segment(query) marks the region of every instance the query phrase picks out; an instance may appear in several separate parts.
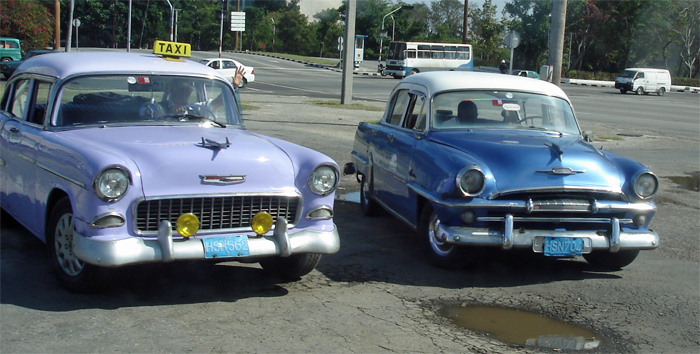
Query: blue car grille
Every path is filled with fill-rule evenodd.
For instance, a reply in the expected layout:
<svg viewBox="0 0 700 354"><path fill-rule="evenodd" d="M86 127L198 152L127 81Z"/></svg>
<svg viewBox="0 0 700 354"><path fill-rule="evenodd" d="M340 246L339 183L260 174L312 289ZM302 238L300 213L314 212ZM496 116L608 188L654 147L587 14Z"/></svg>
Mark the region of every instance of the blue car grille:
<svg viewBox="0 0 700 354"><path fill-rule="evenodd" d="M250 231L251 220L256 213L264 211L270 214L275 221L280 218L285 218L291 227L297 222L299 206L301 201L301 197L279 196L226 196L174 198L147 200L139 202L136 206L136 231L142 235L157 235L158 224L164 220L169 220L174 229L178 217L185 213L192 213L200 220L200 232L243 231Z"/></svg>

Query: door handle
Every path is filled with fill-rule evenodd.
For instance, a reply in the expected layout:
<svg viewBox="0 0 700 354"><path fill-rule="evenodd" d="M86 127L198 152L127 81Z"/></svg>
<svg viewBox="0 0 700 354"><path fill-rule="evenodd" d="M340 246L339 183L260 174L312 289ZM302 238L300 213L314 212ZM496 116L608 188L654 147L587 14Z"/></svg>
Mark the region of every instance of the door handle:
<svg viewBox="0 0 700 354"><path fill-rule="evenodd" d="M389 142L393 142L393 141L395 137L393 134L389 134L388 136L388 140Z"/></svg>
<svg viewBox="0 0 700 354"><path fill-rule="evenodd" d="M21 131L15 127L11 127L9 130L11 134L15 135Z"/></svg>

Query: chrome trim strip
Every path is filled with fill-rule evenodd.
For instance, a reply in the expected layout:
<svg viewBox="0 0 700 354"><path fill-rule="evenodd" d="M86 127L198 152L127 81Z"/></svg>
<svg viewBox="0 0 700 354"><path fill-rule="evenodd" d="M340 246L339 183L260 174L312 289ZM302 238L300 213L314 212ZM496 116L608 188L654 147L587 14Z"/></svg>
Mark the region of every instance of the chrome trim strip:
<svg viewBox="0 0 700 354"><path fill-rule="evenodd" d="M84 189L86 189L86 185L72 178L66 176L51 169L47 166L41 163L37 162L36 165L41 168L50 173L51 173L56 176L64 179Z"/></svg>
<svg viewBox="0 0 700 354"><path fill-rule="evenodd" d="M116 212L110 212L98 215L95 217L93 219L89 224L92 228L101 229L112 227L119 227L124 225L125 223L125 219L120 213ZM122 219L122 224L120 225L115 226L103 227L96 226L97 221L104 218L110 216L114 216L118 217Z"/></svg>
<svg viewBox="0 0 700 354"><path fill-rule="evenodd" d="M487 197L487 199L493 199L513 194L541 193L543 192L554 193L558 192L567 193L577 192L586 193L590 193L594 192L619 195L627 201L627 198L620 188L614 188L612 187L608 188L592 187L570 186L554 186L550 187L541 187L521 189L502 190L502 191L495 192Z"/></svg>
<svg viewBox="0 0 700 354"><path fill-rule="evenodd" d="M507 214L505 218L505 221L503 237L503 249L511 249L513 245L513 227L514 219L512 215L511 214Z"/></svg>

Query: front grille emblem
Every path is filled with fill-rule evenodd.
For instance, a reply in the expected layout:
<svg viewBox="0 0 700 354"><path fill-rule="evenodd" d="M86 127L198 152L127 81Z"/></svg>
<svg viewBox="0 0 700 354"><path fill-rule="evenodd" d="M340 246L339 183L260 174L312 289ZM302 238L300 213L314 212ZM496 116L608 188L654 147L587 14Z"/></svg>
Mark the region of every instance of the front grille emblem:
<svg viewBox="0 0 700 354"><path fill-rule="evenodd" d="M209 184L232 184L243 183L245 180L245 175L239 175L217 176L210 176L200 175L202 183Z"/></svg>
<svg viewBox="0 0 700 354"><path fill-rule="evenodd" d="M536 172L546 173L554 175L574 175L580 173L586 173L586 170L575 170L571 168L567 167L557 167L550 170L540 170Z"/></svg>

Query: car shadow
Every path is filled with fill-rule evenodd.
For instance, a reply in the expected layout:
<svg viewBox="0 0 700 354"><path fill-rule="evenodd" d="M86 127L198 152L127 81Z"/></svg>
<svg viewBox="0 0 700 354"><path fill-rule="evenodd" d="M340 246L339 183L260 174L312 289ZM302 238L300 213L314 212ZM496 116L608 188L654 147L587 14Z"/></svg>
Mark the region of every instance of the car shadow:
<svg viewBox="0 0 700 354"><path fill-rule="evenodd" d="M287 295L289 284L263 271L259 265L234 262L216 263L189 261L138 265L108 270L108 281L100 291L88 294L74 294L62 288L50 270L48 253L44 244L3 211L0 221L2 228L0 240L0 303L40 310L59 312L90 308L112 309L128 307L217 302L234 302L247 298L279 297ZM452 288L479 287L505 287L593 278L620 278L613 273L594 272L586 262L578 260L556 260L539 257L528 252L501 252L489 253L488 260L465 270L449 271L432 267L425 259L419 239L415 232L393 217L387 216L373 218L365 217L355 202L335 201L335 221L341 237L341 251L332 255L324 255L316 270L332 282L345 283L382 282L404 285Z"/></svg>
<svg viewBox="0 0 700 354"><path fill-rule="evenodd" d="M126 307L215 302L233 302L247 298L275 297L287 295L288 291L280 280L263 271L257 264L194 262L185 261L180 262L138 265L109 270L107 274L108 280L103 288L93 293L83 294L72 293L61 287L51 271L46 246L7 214L3 212L0 221L2 228L0 239L0 302L37 310L59 312L90 308L112 309Z"/></svg>
<svg viewBox="0 0 700 354"><path fill-rule="evenodd" d="M326 262L316 267L327 277L336 282L362 282L375 281L405 285L453 288L476 287L511 287L568 280L578 280L595 278L616 279L621 277L613 272L599 272L581 258L573 259L554 259L535 254L528 250L518 250L502 251L496 248L485 248L477 263L461 270L448 270L437 268L428 263L424 253L423 245L416 232L397 219L391 216L369 217L363 216L358 203L335 201L335 221L341 237L341 247L339 253L326 257Z"/></svg>

